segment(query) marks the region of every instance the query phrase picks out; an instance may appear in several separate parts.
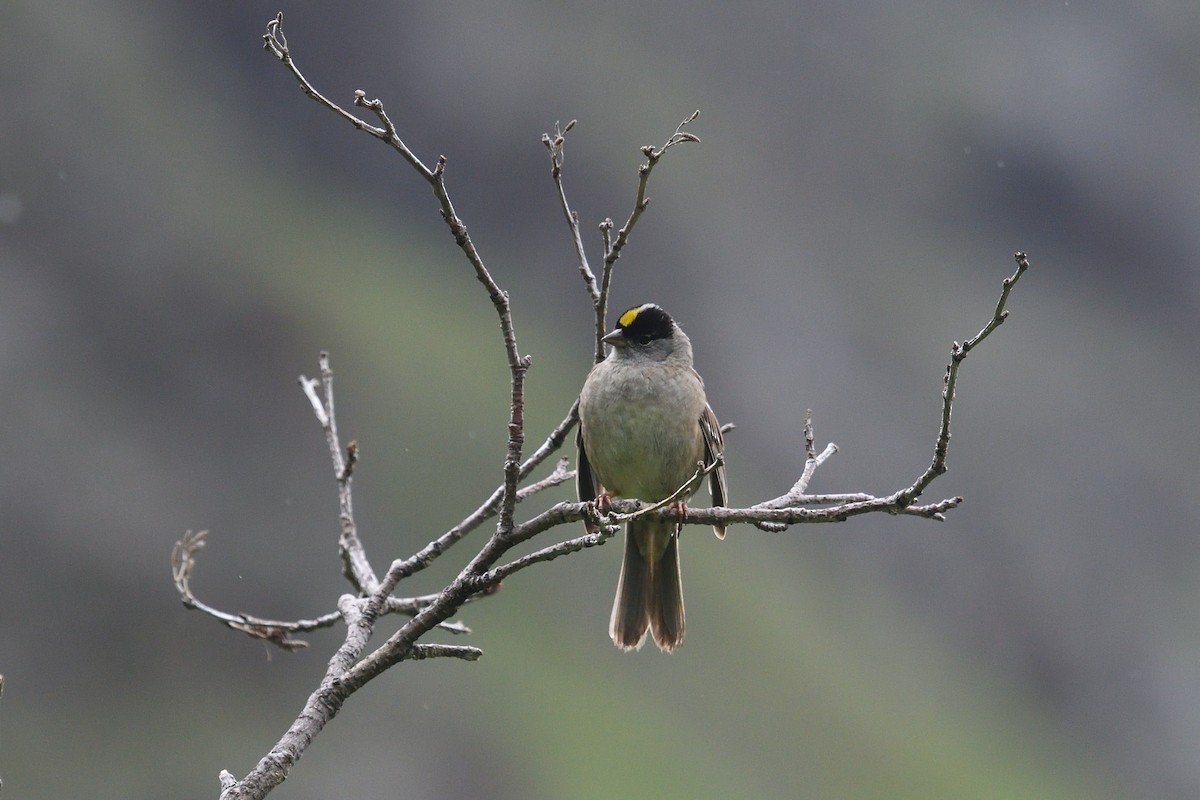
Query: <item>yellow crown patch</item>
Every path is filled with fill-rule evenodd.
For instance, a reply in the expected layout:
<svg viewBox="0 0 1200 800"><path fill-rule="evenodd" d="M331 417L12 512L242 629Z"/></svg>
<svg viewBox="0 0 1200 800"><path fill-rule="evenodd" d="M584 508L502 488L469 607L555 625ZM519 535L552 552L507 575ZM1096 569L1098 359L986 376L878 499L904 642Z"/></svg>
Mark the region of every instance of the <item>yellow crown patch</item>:
<svg viewBox="0 0 1200 800"><path fill-rule="evenodd" d="M640 312L653 304L648 303L628 310L617 320L620 327L630 327Z"/></svg>

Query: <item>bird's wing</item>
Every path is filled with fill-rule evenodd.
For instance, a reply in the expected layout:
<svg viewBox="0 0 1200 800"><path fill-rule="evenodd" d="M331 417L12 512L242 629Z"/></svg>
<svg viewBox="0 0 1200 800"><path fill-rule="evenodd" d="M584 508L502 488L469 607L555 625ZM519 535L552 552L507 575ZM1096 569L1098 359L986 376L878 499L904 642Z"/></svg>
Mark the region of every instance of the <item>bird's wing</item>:
<svg viewBox="0 0 1200 800"><path fill-rule="evenodd" d="M699 420L704 439L706 464L711 464L724 454L724 447L720 424L711 408L707 405ZM728 494L725 464L723 462L709 473L709 487L713 506L726 506ZM724 538L725 526L714 526L714 532L718 538Z"/></svg>
<svg viewBox="0 0 1200 800"><path fill-rule="evenodd" d="M577 499L582 502L591 502L595 500L600 490L599 484L592 472L583 441L582 429L578 428L576 436L577 459L576 476ZM593 532L593 527L590 523L586 523L589 532Z"/></svg>

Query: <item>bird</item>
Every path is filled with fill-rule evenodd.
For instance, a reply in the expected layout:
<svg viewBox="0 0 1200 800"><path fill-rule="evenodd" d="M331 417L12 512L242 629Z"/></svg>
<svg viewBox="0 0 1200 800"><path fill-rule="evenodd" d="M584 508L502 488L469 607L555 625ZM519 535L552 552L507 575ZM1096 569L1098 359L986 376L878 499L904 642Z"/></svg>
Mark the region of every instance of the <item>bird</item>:
<svg viewBox="0 0 1200 800"><path fill-rule="evenodd" d="M691 341L670 315L655 303L643 303L620 314L615 329L601 338L611 348L606 358L592 366L579 393L576 484L579 501L595 503L604 512L611 498L635 499L654 503L667 499L688 484L676 502L684 514L686 500L698 491L703 480L697 473L701 462L707 467L713 506L725 506L728 495L722 429L706 398L703 380L694 368ZM672 652L683 642L685 619L679 556L680 523L643 516L626 522L623 561L609 624L609 635L616 646L625 651L640 649L648 631L661 651ZM718 538L725 538L725 525L713 526ZM590 531L596 530L594 521L586 523Z"/></svg>

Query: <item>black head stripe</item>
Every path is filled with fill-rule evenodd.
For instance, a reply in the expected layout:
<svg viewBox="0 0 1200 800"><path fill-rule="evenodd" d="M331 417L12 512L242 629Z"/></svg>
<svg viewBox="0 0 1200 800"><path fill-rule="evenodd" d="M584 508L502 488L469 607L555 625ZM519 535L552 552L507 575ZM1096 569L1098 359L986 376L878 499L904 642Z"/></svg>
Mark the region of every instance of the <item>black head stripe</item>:
<svg viewBox="0 0 1200 800"><path fill-rule="evenodd" d="M647 342L659 339L667 339L671 337L674 324L672 318L658 305L648 303L628 310L619 318L617 327L623 331L626 339L635 342Z"/></svg>

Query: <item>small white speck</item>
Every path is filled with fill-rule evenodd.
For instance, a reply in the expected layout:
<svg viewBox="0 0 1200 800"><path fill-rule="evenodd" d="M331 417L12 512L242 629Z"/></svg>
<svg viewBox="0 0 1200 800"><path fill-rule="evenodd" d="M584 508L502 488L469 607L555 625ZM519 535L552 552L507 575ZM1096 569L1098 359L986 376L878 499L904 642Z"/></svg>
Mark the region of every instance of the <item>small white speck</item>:
<svg viewBox="0 0 1200 800"><path fill-rule="evenodd" d="M972 149L970 145L967 145L963 147L963 151L964 155L969 155L972 153Z"/></svg>
<svg viewBox="0 0 1200 800"><path fill-rule="evenodd" d="M1006 165L1004 160L997 160L996 163L996 167L999 169L1004 169Z"/></svg>

